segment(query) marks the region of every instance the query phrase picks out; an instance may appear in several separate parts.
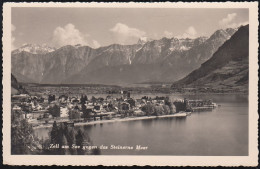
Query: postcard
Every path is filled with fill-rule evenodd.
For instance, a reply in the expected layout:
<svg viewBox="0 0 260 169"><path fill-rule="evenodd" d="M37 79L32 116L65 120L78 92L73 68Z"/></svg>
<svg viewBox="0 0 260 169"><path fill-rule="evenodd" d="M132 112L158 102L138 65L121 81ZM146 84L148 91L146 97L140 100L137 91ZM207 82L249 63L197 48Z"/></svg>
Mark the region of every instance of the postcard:
<svg viewBox="0 0 260 169"><path fill-rule="evenodd" d="M258 160L258 45L258 2L221 2L217 3L197 2L188 3L176 2L146 3L50 3L3 3L3 81L3 163L9 165L65 165L79 166L83 165L126 166L138 165L163 166L258 166Z"/></svg>

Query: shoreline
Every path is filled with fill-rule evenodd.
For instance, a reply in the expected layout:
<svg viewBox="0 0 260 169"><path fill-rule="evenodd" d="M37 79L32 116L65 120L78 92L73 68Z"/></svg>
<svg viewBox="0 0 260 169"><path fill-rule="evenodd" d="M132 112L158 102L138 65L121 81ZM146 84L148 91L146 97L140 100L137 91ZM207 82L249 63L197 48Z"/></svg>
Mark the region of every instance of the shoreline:
<svg viewBox="0 0 260 169"><path fill-rule="evenodd" d="M152 119L161 118L178 117L185 117L188 115L185 113L177 113L175 114L166 115L156 116L148 116L136 117L128 118L130 117L119 119L121 118L117 118L109 120L102 120L87 122L82 122L74 123L74 126L78 126L93 125L97 124L112 123L117 122L134 121L141 120ZM52 127L52 122L51 124L43 125L41 125L33 127L33 129L48 128Z"/></svg>

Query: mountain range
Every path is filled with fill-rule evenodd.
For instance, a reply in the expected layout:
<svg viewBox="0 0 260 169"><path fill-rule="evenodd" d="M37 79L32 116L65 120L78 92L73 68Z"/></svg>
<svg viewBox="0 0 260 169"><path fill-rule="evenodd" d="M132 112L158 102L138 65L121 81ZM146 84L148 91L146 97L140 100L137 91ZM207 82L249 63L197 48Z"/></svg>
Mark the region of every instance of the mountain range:
<svg viewBox="0 0 260 169"><path fill-rule="evenodd" d="M210 59L215 52L238 30L229 28L224 30L218 30L212 34L209 38L205 37L200 37L193 39L164 38L157 40L149 40L145 38L140 39L137 44L127 45L114 44L107 46L94 49L90 47L77 45L75 46L68 45L57 49L45 46L30 45L24 46L16 50L12 51L12 73L19 81L27 83L56 84L113 84L122 85L132 83L167 82L171 82L179 80L194 70L199 68L201 64Z"/></svg>
<svg viewBox="0 0 260 169"><path fill-rule="evenodd" d="M210 87L216 89L236 89L240 91L248 91L248 83L249 71L248 67L249 63L249 25L243 26L239 28L237 32L218 49L210 59L205 62L197 69L192 72L184 78L176 82L172 86L173 88L186 86L187 87L192 87L205 86Z"/></svg>

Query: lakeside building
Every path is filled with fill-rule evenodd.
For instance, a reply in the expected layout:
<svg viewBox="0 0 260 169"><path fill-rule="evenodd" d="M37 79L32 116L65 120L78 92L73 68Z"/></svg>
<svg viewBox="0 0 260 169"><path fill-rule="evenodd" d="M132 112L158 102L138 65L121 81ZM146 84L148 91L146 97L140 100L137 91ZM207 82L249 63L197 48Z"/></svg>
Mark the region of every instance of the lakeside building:
<svg viewBox="0 0 260 169"><path fill-rule="evenodd" d="M60 117L69 117L69 111L68 107L60 107Z"/></svg>
<svg viewBox="0 0 260 169"><path fill-rule="evenodd" d="M21 94L17 95L13 95L12 98L27 98L31 97L27 94Z"/></svg>
<svg viewBox="0 0 260 169"><path fill-rule="evenodd" d="M12 109L12 110L17 111L19 111L23 109L19 106L15 104L13 108Z"/></svg>
<svg viewBox="0 0 260 169"><path fill-rule="evenodd" d="M124 99L129 99L131 96L129 91L121 91L122 97Z"/></svg>

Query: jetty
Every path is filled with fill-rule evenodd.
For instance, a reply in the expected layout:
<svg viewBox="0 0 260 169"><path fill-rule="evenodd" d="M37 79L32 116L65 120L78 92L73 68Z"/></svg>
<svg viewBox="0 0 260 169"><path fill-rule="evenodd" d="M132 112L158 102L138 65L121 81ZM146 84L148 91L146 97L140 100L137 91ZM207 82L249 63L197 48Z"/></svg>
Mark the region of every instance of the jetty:
<svg viewBox="0 0 260 169"><path fill-rule="evenodd" d="M187 103L190 108L191 111L194 112L207 111L211 111L218 106L217 105L217 104L213 102L211 101L213 100L187 100Z"/></svg>
<svg viewBox="0 0 260 169"><path fill-rule="evenodd" d="M195 107L191 108L192 112L196 112L205 111L211 111L215 108L211 107Z"/></svg>

